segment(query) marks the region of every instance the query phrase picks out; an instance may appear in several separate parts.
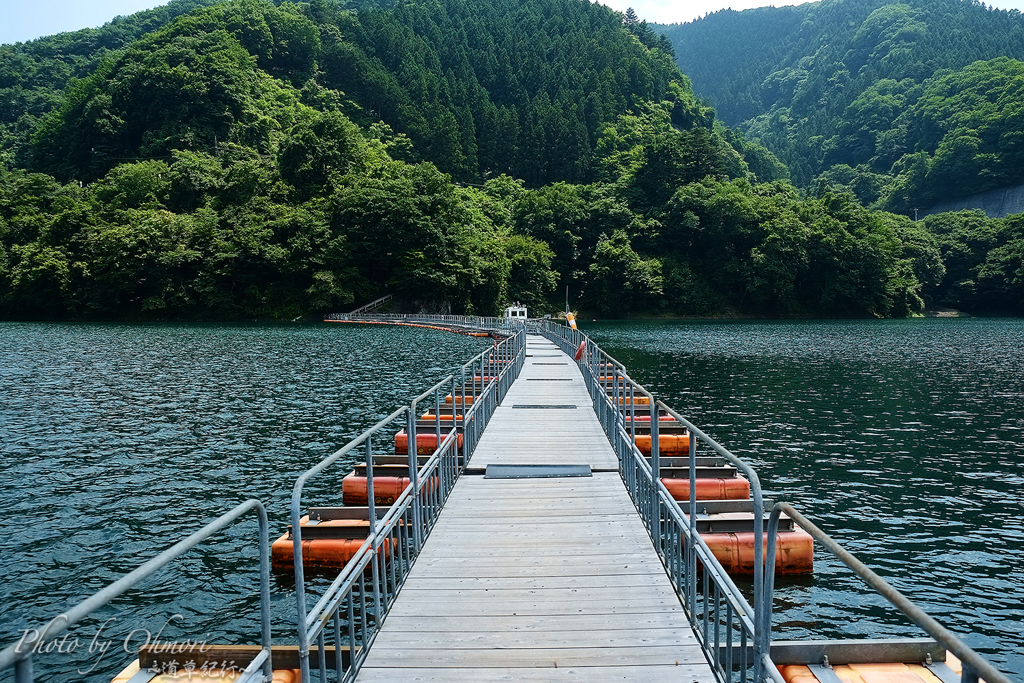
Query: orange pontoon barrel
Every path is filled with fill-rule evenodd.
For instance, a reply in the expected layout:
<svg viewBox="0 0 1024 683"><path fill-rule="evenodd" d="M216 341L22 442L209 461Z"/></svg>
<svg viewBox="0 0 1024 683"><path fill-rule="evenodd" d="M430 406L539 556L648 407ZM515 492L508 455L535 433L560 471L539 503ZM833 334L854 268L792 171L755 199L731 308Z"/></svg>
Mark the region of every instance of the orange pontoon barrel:
<svg viewBox="0 0 1024 683"><path fill-rule="evenodd" d="M303 566L308 569L341 569L355 555L366 539L346 539L316 538L302 541ZM291 572L294 567L294 556L293 539L286 533L271 545L271 565L274 572L285 573Z"/></svg>
<svg viewBox="0 0 1024 683"><path fill-rule="evenodd" d="M738 476L726 478L696 478L696 500L744 500L750 498L750 485L748 480L743 477ZM661 481L676 501L688 501L690 496L690 478L662 478Z"/></svg>
<svg viewBox="0 0 1024 683"><path fill-rule="evenodd" d="M380 505L392 505L410 484L410 479L406 477L384 476L374 476L374 503ZM343 478L342 483L342 498L344 505L368 505L367 486L367 478L363 476L358 476L353 472Z"/></svg>
<svg viewBox="0 0 1024 683"><path fill-rule="evenodd" d="M912 662L910 663L866 663L832 664L828 668L841 681L860 681L912 683L935 683L942 680L922 664ZM777 667L787 683L819 683L819 679L813 674L810 668L804 665L784 665ZM952 653L946 652L945 664L956 676L958 682L962 675L962 664Z"/></svg>
<svg viewBox="0 0 1024 683"><path fill-rule="evenodd" d="M702 538L728 573L733 574L753 574L755 565L755 538L754 531L749 532L700 534ZM813 572L813 538L806 532L801 529L778 532L776 547L776 572L780 574L804 574ZM762 545L766 549L766 538Z"/></svg>
<svg viewBox="0 0 1024 683"><path fill-rule="evenodd" d="M417 431L416 440L417 455L429 455L434 453L437 447L437 436L434 430L422 432ZM395 454L408 454L408 434L404 429L395 434ZM459 433L456 438L456 445L461 450L463 443L463 434ZM443 432L441 437L442 441L447 437Z"/></svg>
<svg viewBox="0 0 1024 683"><path fill-rule="evenodd" d="M672 456L686 456L689 452L689 434L659 434L659 455L667 457ZM639 451L646 456L651 456L651 435L647 434L637 434L635 437L635 442Z"/></svg>

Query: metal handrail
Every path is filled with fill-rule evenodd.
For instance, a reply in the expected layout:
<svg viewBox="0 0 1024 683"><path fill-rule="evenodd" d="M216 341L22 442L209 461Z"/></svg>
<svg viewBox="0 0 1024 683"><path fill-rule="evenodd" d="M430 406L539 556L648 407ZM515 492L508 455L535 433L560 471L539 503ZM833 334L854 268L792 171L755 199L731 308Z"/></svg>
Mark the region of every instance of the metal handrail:
<svg viewBox="0 0 1024 683"><path fill-rule="evenodd" d="M28 629L21 640L0 652L0 671L15 667L15 683L31 683L34 679L32 655L38 645L68 629L155 573L175 559L230 525L251 510L256 510L259 522L261 625L261 652L246 666L236 683L267 680L272 676L270 616L270 571L268 519L266 509L259 500L251 499L237 506L113 583L47 623L42 629Z"/></svg>
<svg viewBox="0 0 1024 683"><path fill-rule="evenodd" d="M476 446L476 439L522 368L525 360L525 329L520 325L516 333L475 356L458 371L462 382L461 400L456 400L456 374L449 375L404 407L399 409L298 477L292 492L291 509L300 671L303 683L310 681L310 650L315 639L320 653L325 652L325 631L333 623L335 644L342 644L341 608L347 608L349 667L343 667L341 652L335 651L336 676L339 681L353 679L394 599L447 497ZM307 482L362 446L365 452L369 532L366 540L310 611L306 609L306 584L302 558L301 521L302 493ZM410 483L381 520L377 521L373 485L374 470L372 453L374 436L394 423L401 424L401 418L406 417ZM434 396L434 430L438 440L433 455L420 467L417 450L417 405ZM451 386L453 396L452 423L443 436L440 420L440 391ZM462 461L460 465L457 438L459 421L463 430ZM319 657L320 681L327 680L326 657ZM367 588L366 569L372 574ZM360 632L357 642L355 624ZM472 396L472 407L466 406ZM457 419L461 403L461 419Z"/></svg>
<svg viewBox="0 0 1024 683"><path fill-rule="evenodd" d="M774 586L776 543L769 543L765 552L764 538L776 539L780 514L784 512L847 564L856 574L964 662L962 683L977 683L979 675L990 683L1012 683L1008 678L840 546L786 502L774 505L766 532L763 523L755 523L754 605L750 606L696 531L695 450L698 439L743 472L750 480L755 516L764 514L764 498L755 470L660 400L655 402L651 394L628 376L624 366L602 350L583 332L546 320L538 326L542 334L571 355L583 343L583 352L579 364L603 427L620 460L620 473L649 531L698 636L695 562L699 560L704 569L705 587L704 603L708 606L708 581L712 582L729 609L737 610L741 640L750 632L754 639L754 680L784 681L771 657L771 611ZM690 432L689 453L690 483L689 515L684 512L659 479L658 409L662 409ZM714 644L708 643L708 615L705 607L702 644L720 680L732 680L732 627L726 614L725 662L721 662L722 652L718 638L719 615L716 601ZM635 395L639 392L651 401L651 463L647 462L635 444ZM681 582L675 557L670 557L666 545L673 544L672 525L685 537L684 557L688 563ZM738 652L741 659L740 671L745 671L746 643L741 641ZM632 434L625 429L627 390ZM671 522L669 529L662 522Z"/></svg>
<svg viewBox="0 0 1024 683"><path fill-rule="evenodd" d="M499 317L428 314L393 314L359 313L354 312L346 314L329 314L323 318L327 321L370 322L397 324L427 324L454 329L499 333L511 335L528 325L532 325L534 321Z"/></svg>
<svg viewBox="0 0 1024 683"><path fill-rule="evenodd" d="M754 602L755 624L755 657L760 661L763 655L769 654L770 640L770 623L764 609L765 580L764 575L765 564L764 551L764 526L759 517L763 518L764 510L764 497L758 476L751 466L727 450L674 410L659 400L656 404L687 429L691 436L699 439L742 471L749 480L753 500L755 518L754 529ZM695 482L696 464L695 459L696 441L691 437L689 450L690 460L690 506L691 533L696 536L695 526L696 514Z"/></svg>
<svg viewBox="0 0 1024 683"><path fill-rule="evenodd" d="M778 531L779 520L783 512L790 516L796 523L843 562L860 578L879 593L911 620L962 661L961 683L978 683L979 675L988 683L1013 683L1008 677L999 671L976 652L917 606L910 600L831 538L822 530L786 502L776 502L770 513L768 532L770 538L774 538ZM772 596L774 585L774 571L770 571L767 579L764 610L769 630L771 622ZM775 547L773 543L769 547L768 560L774 570Z"/></svg>
<svg viewBox="0 0 1024 683"><path fill-rule="evenodd" d="M685 591L684 602L692 621L696 619L697 601L695 580L697 562L709 570L727 604L744 607L737 612L742 638L749 634L754 640L754 677L758 682L767 675L774 680L781 680L776 667L767 665L762 655L769 651L764 636L764 616L759 610L763 588L763 526L755 525L754 608L750 608L742 594L696 532L696 504L695 459L696 437L705 442L736 465L749 477L755 508L763 511L763 494L756 472L662 402L655 400L654 395L629 377L624 365L605 352L582 332L549 322L545 327L567 353L582 345L583 351L579 362L601 423L619 458L621 474L666 567L671 563L662 541L667 531L663 522L676 524L685 538L686 582L676 581L677 590ZM683 519L668 513L663 517L663 509L683 513L660 479L659 408L663 408L695 436L690 442L690 513ZM651 463L647 463L635 445L636 397L638 393L648 399L651 436ZM708 624L706 609L704 615L704 649L713 663L719 664L720 649L707 643ZM628 398L630 433L625 433L627 390ZM647 480L644 485L638 484L636 476L638 472Z"/></svg>
<svg viewBox="0 0 1024 683"><path fill-rule="evenodd" d="M386 294L348 313L349 316L354 316L362 314L375 309L394 298L394 294Z"/></svg>

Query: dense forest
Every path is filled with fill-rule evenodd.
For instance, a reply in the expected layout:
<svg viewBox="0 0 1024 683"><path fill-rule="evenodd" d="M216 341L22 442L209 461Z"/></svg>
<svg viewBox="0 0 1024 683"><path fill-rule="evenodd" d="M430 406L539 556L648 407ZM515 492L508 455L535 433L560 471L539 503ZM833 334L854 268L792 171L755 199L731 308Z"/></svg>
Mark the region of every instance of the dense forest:
<svg viewBox="0 0 1024 683"><path fill-rule="evenodd" d="M900 213L932 207L938 200L964 197L986 190L1024 182L1024 119L1024 17L1019 12L990 9L977 0L825 0L793 7L765 8L740 12L724 10L694 22L665 28L676 50L681 68L692 78L697 92L714 106L725 122L766 145L788 166L797 185L811 190L827 186L853 192L864 205Z"/></svg>
<svg viewBox="0 0 1024 683"><path fill-rule="evenodd" d="M866 206L856 180L836 176L807 193L769 147L773 141L750 127L727 128L675 64L672 43L631 12L621 14L585 0L441 0L348 6L334 0L274 4L265 0L173 0L170 5L82 31L0 48L0 317L37 319L289 319L342 310L390 291L409 309L489 314L515 299L543 314L568 286L578 307L596 315L907 316L938 305L985 313L1024 311L1024 220L993 220L972 212L938 215L921 222ZM922 82L921 120L933 115L939 144L947 123L941 107L980 108L974 97L952 95L956 83ZM1005 59L989 66L1001 72L1014 62Z"/></svg>

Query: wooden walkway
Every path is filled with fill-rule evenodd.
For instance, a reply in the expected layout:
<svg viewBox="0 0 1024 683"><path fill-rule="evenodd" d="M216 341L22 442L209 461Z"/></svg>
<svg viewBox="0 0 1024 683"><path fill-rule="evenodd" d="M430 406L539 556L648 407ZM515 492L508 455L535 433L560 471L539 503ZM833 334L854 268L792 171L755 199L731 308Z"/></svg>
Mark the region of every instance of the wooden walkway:
<svg viewBox="0 0 1024 683"><path fill-rule="evenodd" d="M510 479L488 479L478 475L461 476L356 679L363 683L411 681L462 682L509 681L615 681L711 683L714 678L640 519L618 475L615 456L600 427L576 364L543 337L528 337L526 365L488 425L470 464L475 469L491 464L591 464L593 477Z"/></svg>

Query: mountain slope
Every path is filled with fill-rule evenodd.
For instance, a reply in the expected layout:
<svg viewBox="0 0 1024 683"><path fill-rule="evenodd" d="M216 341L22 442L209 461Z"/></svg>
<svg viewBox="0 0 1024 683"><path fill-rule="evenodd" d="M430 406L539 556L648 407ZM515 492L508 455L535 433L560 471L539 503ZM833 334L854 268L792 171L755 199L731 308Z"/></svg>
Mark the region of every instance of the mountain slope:
<svg viewBox="0 0 1024 683"><path fill-rule="evenodd" d="M786 170L765 148L714 120L713 111L697 101L663 43L642 22L578 0L415 0L387 9L348 10L329 0L300 4L234 0L193 11L98 59L96 68L55 93L55 103L26 131L9 131L7 152L28 151L29 170L0 163L0 316L33 318L202 319L292 318L335 310L391 292L411 310L493 313L511 299L545 310L547 297L568 286L583 308L603 316L651 314L821 316L905 316L947 298L981 310L1020 310L1017 270L1024 247L1018 223L973 217L935 223L941 239L904 217L867 209L827 186L808 199L785 181ZM982 79L983 68L963 87L964 97L1013 86L1015 78ZM928 158L907 171L927 180ZM936 109L922 96L924 119ZM991 67L1012 76L1014 64ZM977 129L979 142L996 128Z"/></svg>
<svg viewBox="0 0 1024 683"><path fill-rule="evenodd" d="M11 166L29 164L28 134L60 104L66 109L47 120L34 157L36 167L66 177L90 177L110 167L103 155L116 159L160 155L157 142L137 140L122 129L112 140L101 124L82 141L90 156L89 173L71 173L71 166L83 166L83 156L50 158L46 140L63 133L61 119L76 115L68 107L95 107L94 95L116 101L106 120L136 121L138 108L171 94L169 81L149 93L124 90L125 67L143 73L133 64L168 60L183 72L169 77L200 82L211 76L198 48L163 46L166 41L192 40L219 27L229 35L203 39L217 59L226 58L227 42L236 41L262 71L299 87L313 77L318 85L340 93L348 114L365 125L381 120L413 140L413 158L429 159L461 180L476 180L507 172L536 185L559 180L585 181L591 177L593 152L600 130L629 108L643 101L673 100L676 125L711 127L713 112L697 103L664 44L638 24L635 35L623 30L622 16L598 4L552 0L524 3L502 0L402 3L389 10L369 6L354 13L333 0L275 7L267 1L242 0L199 10L164 27L172 12L149 18L138 15L94 32L78 32L0 49L0 152ZM197 120L191 125L193 143L208 146L230 134L225 126ZM75 86L76 105L60 98L73 77L89 81ZM154 25L157 29L135 46L127 39ZM180 142L182 133L165 132L167 150ZM179 0L175 12L209 2ZM147 113L136 125L149 129L154 124ZM220 104L235 117L238 105ZM162 54L143 59L143 51L152 49ZM291 58L306 61L302 66L284 63ZM116 80L121 91L106 92Z"/></svg>
<svg viewBox="0 0 1024 683"><path fill-rule="evenodd" d="M1020 94L991 88L991 78L1013 81L1016 67L999 58L1024 58L1024 21L1019 12L987 9L982 2L954 0L825 0L795 7L719 12L692 23L663 27L674 46L680 66L692 79L697 92L715 106L720 116L775 152L790 167L795 183L805 186L837 166L836 173L824 178L825 183L844 185L841 176L858 180L854 190L863 201L902 211L916 205L926 206L937 196L951 192L965 194L1020 180L980 159L976 162L962 159L970 150L963 149L953 165L939 159L933 176L948 172L951 165L963 173L963 186L921 185L910 176L927 172L919 162L933 163L942 148L954 145L954 138L978 129L956 118L956 112L940 112L918 100L945 92L973 92L975 97L998 99L1010 113L1020 104ZM1000 169L1014 167L1012 142L981 145L974 156L996 154ZM1010 131L1018 124L1010 118L994 122L1003 113L983 112L992 130ZM957 87L948 83L955 73L963 74ZM978 61L989 61L988 66L969 66ZM928 158L909 156L924 152Z"/></svg>
<svg viewBox="0 0 1024 683"><path fill-rule="evenodd" d="M100 28L79 30L12 45L0 45L0 161L15 166L24 166L27 160L27 135L43 116L59 104L61 95L71 79L83 78L94 72L111 53L197 8L214 4L222 0L172 0L165 5L130 15L118 17Z"/></svg>

